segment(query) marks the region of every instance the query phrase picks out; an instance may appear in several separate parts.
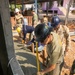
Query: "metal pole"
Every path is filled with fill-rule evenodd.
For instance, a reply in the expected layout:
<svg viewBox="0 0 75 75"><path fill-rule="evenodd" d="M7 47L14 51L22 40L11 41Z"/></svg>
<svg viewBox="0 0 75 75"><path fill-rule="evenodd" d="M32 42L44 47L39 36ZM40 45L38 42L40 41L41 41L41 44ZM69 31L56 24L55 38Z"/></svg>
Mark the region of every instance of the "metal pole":
<svg viewBox="0 0 75 75"><path fill-rule="evenodd" d="M38 42L36 42L36 54L37 66L37 71L39 72L40 71L40 67L38 54Z"/></svg>
<svg viewBox="0 0 75 75"><path fill-rule="evenodd" d="M25 0L22 0L22 13L24 16L24 10L23 12L24 8L24 3L23 5L24 1Z"/></svg>
<svg viewBox="0 0 75 75"><path fill-rule="evenodd" d="M48 17L48 15L49 3L47 1L46 6L46 10L47 10L46 14Z"/></svg>
<svg viewBox="0 0 75 75"><path fill-rule="evenodd" d="M23 10L24 7L23 6L24 0L22 0L22 12Z"/></svg>
<svg viewBox="0 0 75 75"><path fill-rule="evenodd" d="M15 7L16 9L16 0L14 1Z"/></svg>
<svg viewBox="0 0 75 75"><path fill-rule="evenodd" d="M37 0L35 0L35 5L34 3L35 7L35 11L37 15Z"/></svg>
<svg viewBox="0 0 75 75"><path fill-rule="evenodd" d="M9 4L9 0L5 1L7 0L0 0L0 65L2 68L3 74L0 73L2 75L24 75L24 74L17 60L16 59L14 48L13 41L12 31L10 19Z"/></svg>
<svg viewBox="0 0 75 75"><path fill-rule="evenodd" d="M70 8L71 0L69 0L69 2L66 15L65 20L65 25L66 25L68 21L68 17Z"/></svg>

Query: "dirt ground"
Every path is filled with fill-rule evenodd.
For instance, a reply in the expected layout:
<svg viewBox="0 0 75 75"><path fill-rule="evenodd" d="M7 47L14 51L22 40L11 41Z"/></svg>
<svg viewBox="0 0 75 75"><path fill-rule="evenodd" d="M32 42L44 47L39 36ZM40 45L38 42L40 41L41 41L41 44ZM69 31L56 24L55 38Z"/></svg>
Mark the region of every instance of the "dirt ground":
<svg viewBox="0 0 75 75"><path fill-rule="evenodd" d="M75 41L72 40L75 39L75 35L71 36L70 37L70 50L69 50L64 58L64 59L66 63L69 68L69 69L63 67L61 75L70 75L71 68L74 60L75 60ZM74 31L75 31L75 22L73 22L66 25L68 26L68 27L71 32Z"/></svg>
<svg viewBox="0 0 75 75"><path fill-rule="evenodd" d="M69 45L71 45L71 49L69 50L64 58L66 65L69 66L69 69L63 67L61 75L66 75L64 74L69 75L70 75L71 65L72 67L73 62L75 59L75 42L73 41L72 40L73 38L74 40L75 36L71 36L71 44Z"/></svg>

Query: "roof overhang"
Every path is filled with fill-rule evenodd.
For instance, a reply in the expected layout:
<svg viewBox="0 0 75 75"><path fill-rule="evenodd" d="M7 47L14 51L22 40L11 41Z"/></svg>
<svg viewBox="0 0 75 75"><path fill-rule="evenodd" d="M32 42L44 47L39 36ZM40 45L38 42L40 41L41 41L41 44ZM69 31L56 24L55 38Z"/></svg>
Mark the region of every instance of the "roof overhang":
<svg viewBox="0 0 75 75"><path fill-rule="evenodd" d="M23 4L30 4L35 2L35 0L9 0L9 2L13 4L13 3L16 3L16 4L22 4L23 3ZM37 2L49 2L49 1L56 1L56 0L37 0ZM59 1L57 0L57 1Z"/></svg>

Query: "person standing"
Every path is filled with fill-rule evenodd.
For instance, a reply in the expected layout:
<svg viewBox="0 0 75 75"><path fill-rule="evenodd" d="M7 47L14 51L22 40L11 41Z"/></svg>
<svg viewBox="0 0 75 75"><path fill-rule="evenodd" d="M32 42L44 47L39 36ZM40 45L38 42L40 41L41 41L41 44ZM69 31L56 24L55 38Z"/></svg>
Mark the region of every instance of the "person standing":
<svg viewBox="0 0 75 75"><path fill-rule="evenodd" d="M61 39L62 43L63 53L63 58L66 54L66 51L67 53L70 49L70 42L69 29L66 25L61 25L61 21L59 17L57 16L53 16L51 22L51 24L54 30L53 31L59 35ZM61 69L64 65L64 68L66 66L67 67L64 61L64 58L63 61Z"/></svg>
<svg viewBox="0 0 75 75"><path fill-rule="evenodd" d="M59 75L60 71L60 65L62 62L63 57L62 56L62 44L58 34L54 33L52 30L52 28L50 28L46 25L44 24L40 24L35 27L35 29L34 33L35 31L36 41L41 42L41 44L45 45L47 48L48 60L47 64L47 68L39 72L37 72L37 75L46 75L44 74L53 75ZM58 39L58 40L57 41L57 39Z"/></svg>
<svg viewBox="0 0 75 75"><path fill-rule="evenodd" d="M38 16L35 11L32 11L32 16L33 14L32 21L32 26L35 28L38 22Z"/></svg>
<svg viewBox="0 0 75 75"><path fill-rule="evenodd" d="M51 23L48 21L48 17L46 16L44 16L43 19L43 23L44 23L50 27L51 27Z"/></svg>
<svg viewBox="0 0 75 75"><path fill-rule="evenodd" d="M24 18L22 14L21 14L19 9L17 7L15 10L15 18L17 28L18 26L22 28L23 18Z"/></svg>
<svg viewBox="0 0 75 75"><path fill-rule="evenodd" d="M55 32L60 36L62 43L64 46L63 47L65 48L63 48L66 53L70 48L70 41L69 28L65 25L61 25L61 21L59 17L57 16L53 16L51 22L52 27L54 28L54 32Z"/></svg>
<svg viewBox="0 0 75 75"><path fill-rule="evenodd" d="M16 28L19 35L21 37L22 30L23 18L24 18L22 14L21 14L19 9L17 7L15 10L15 16Z"/></svg>

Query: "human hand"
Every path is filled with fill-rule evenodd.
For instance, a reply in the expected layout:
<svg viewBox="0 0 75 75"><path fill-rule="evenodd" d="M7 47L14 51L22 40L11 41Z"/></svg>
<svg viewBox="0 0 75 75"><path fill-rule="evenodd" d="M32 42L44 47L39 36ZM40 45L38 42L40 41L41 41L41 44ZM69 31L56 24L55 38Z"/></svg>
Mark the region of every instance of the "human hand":
<svg viewBox="0 0 75 75"><path fill-rule="evenodd" d="M37 75L44 75L44 73L42 72L37 72Z"/></svg>
<svg viewBox="0 0 75 75"><path fill-rule="evenodd" d="M20 17L23 18L23 16Z"/></svg>

